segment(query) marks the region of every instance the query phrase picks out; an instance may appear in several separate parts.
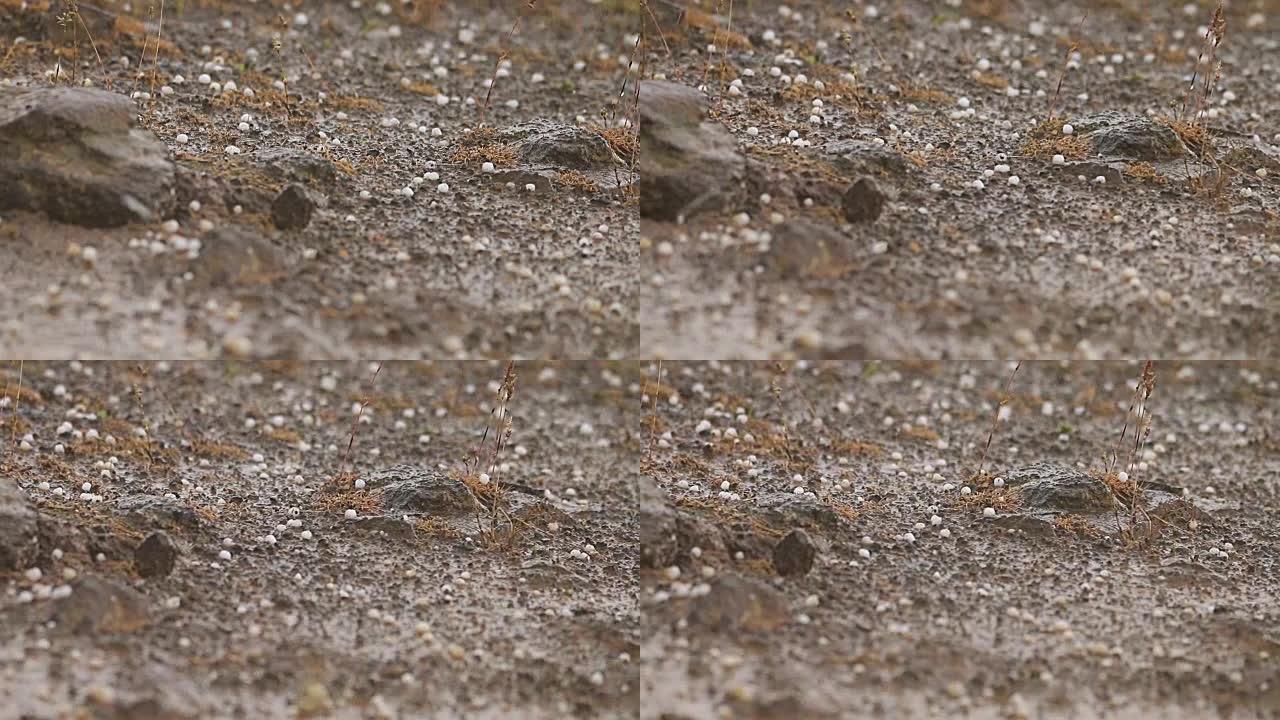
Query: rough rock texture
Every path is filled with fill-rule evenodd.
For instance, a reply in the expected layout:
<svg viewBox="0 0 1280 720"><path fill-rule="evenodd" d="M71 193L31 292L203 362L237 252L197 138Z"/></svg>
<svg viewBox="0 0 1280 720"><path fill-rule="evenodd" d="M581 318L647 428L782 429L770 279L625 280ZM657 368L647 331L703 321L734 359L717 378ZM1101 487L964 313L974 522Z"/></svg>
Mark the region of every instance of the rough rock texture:
<svg viewBox="0 0 1280 720"><path fill-rule="evenodd" d="M854 261L858 255L850 238L830 224L818 223L803 217L794 217L774 228L769 250L769 268L785 277L806 277L828 272L833 268L843 267Z"/></svg>
<svg viewBox="0 0 1280 720"><path fill-rule="evenodd" d="M500 136L504 141L513 143L522 163L533 166L548 166L571 170L607 170L621 163L605 139L599 134L583 128L539 119L519 124L503 131Z"/></svg>
<svg viewBox="0 0 1280 720"><path fill-rule="evenodd" d="M207 287L248 286L262 284L277 279L284 273L285 263L282 253L273 245L246 228L228 225L216 229L205 238L203 248L194 269L196 287Z"/></svg>
<svg viewBox="0 0 1280 720"><path fill-rule="evenodd" d="M731 573L726 573L717 577L706 594L696 598L691 605L689 619L690 625L714 632L744 631L749 632L767 632L778 628L790 621L789 603L785 595L772 587L756 579Z"/></svg>
<svg viewBox="0 0 1280 720"><path fill-rule="evenodd" d="M189 507L178 501L149 495L135 495L122 498L116 503L117 512L129 523L138 528L150 530L158 528L166 528L170 530L194 531L200 527L201 523L200 517Z"/></svg>
<svg viewBox="0 0 1280 720"><path fill-rule="evenodd" d="M383 506L388 510L436 515L463 515L475 512L475 502L469 490L459 481L432 470L405 467L397 470L403 478L386 484L383 489Z"/></svg>
<svg viewBox="0 0 1280 720"><path fill-rule="evenodd" d="M314 188L322 189L333 185L337 178L337 170L333 163L325 158L312 155L302 150L287 147L263 148L252 155L268 177L281 181L301 183Z"/></svg>
<svg viewBox="0 0 1280 720"><path fill-rule="evenodd" d="M1098 512L1111 509L1114 501L1113 495L1104 483L1081 471L1067 466L1048 463L1036 463L1013 470L1005 475L1006 484L1019 488L1022 504L1029 509L1056 510L1074 512Z"/></svg>
<svg viewBox="0 0 1280 720"><path fill-rule="evenodd" d="M808 494L799 495L789 492L767 492L757 497L756 505L760 512L773 523L792 526L810 526L815 525L830 526L839 523L838 515L827 505Z"/></svg>
<svg viewBox="0 0 1280 720"><path fill-rule="evenodd" d="M33 564L38 548L38 515L25 493L13 479L0 477L0 571L9 571L27 568Z"/></svg>
<svg viewBox="0 0 1280 720"><path fill-rule="evenodd" d="M853 139L833 142L824 147L825 151L830 157L831 165L842 174L851 177L861 175L886 178L904 175L910 170L908 164L902 154L892 149L868 140Z"/></svg>
<svg viewBox="0 0 1280 720"><path fill-rule="evenodd" d="M69 633L129 633L146 626L150 621L149 605L145 596L118 581L90 575L83 577L72 585L72 594L56 602L53 609L53 619L57 622L59 631Z"/></svg>
<svg viewBox="0 0 1280 720"><path fill-rule="evenodd" d="M797 576L807 574L811 569L817 553L815 545L807 533L801 529L793 529L777 543L772 554L772 560L775 570L782 576Z"/></svg>
<svg viewBox="0 0 1280 720"><path fill-rule="evenodd" d="M1076 133L1092 142L1094 152L1107 157L1117 156L1140 161L1155 162L1177 159L1187 153L1188 149L1171 127L1161 122L1144 117L1113 111L1105 111L1071 121Z"/></svg>
<svg viewBox="0 0 1280 720"><path fill-rule="evenodd" d="M176 544L168 534L162 531L156 531L147 537L134 552L134 563L139 575L145 578L166 576L172 572L179 554L179 550Z"/></svg>
<svg viewBox="0 0 1280 720"><path fill-rule="evenodd" d="M0 88L0 185L0 209L15 208L43 212L58 221L93 227L108 227L163 219L173 211L175 172L166 147L148 131L136 127L135 104L123 95L96 89L59 87L55 88Z"/></svg>
<svg viewBox="0 0 1280 720"><path fill-rule="evenodd" d="M858 223L872 222L879 218L885 204L885 196L871 178L863 177L852 183L842 197L842 209L845 218L851 222Z"/></svg>
<svg viewBox="0 0 1280 720"><path fill-rule="evenodd" d="M705 113L704 97L696 89L666 81L646 81L641 83L640 124L640 167L641 217L669 221L691 216L701 210L723 209L730 206L734 189L740 185L746 163L737 151L735 140L721 124L704 121Z"/></svg>
<svg viewBox="0 0 1280 720"><path fill-rule="evenodd" d="M304 185L296 183L290 183L277 196L272 205L272 220L277 227L283 230L289 230L305 228L310 222L317 204Z"/></svg>
<svg viewBox="0 0 1280 720"><path fill-rule="evenodd" d="M666 565L674 559L678 544L677 539L677 523L675 513L668 503L665 494L651 477L643 476L638 479L639 499L640 563L642 567L658 567Z"/></svg>

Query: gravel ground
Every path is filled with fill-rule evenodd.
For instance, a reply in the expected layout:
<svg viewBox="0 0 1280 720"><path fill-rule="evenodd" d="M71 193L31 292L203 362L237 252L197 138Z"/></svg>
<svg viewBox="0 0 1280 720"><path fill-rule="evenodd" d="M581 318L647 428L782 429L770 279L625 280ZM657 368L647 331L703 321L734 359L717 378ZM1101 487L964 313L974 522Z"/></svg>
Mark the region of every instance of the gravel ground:
<svg viewBox="0 0 1280 720"><path fill-rule="evenodd" d="M1272 119L1280 113L1275 57L1280 35L1280 4L1266 0L1228 3L1220 78L1201 118L1212 147L1187 143L1200 137L1184 126L1176 137L1161 118L1194 120L1180 111L1214 3L872 2L831 3L814 0L682 3L653 0L654 17L665 29L669 55L652 36L645 77L704 90L706 126L680 138L668 128L649 132L677 106L648 91L641 137L642 356L693 359L952 357L1127 358L1135 347L1165 357L1246 358L1274 355L1280 324L1280 134ZM1099 142L1080 120L1110 110L1136 122L1126 148ZM875 187L846 200L846 191L863 176ZM679 170L680 180L657 181L664 162ZM680 158L663 158L662 148L675 143ZM1073 120L1082 131L1062 135Z"/></svg>
<svg viewBox="0 0 1280 720"><path fill-rule="evenodd" d="M493 537L480 532L465 487L452 472L479 442L504 366L480 362L385 365L370 389L373 367L356 363L25 363L21 402L4 401L0 433L27 447L6 446L0 483L0 689L2 718L510 718L633 718L638 712L637 537L633 473L638 461L637 424L624 420L640 390L630 367L603 363L521 364L512 402L513 431L496 480L511 483L506 505L513 519ZM345 473L339 472L360 399L369 399ZM18 366L5 363L3 380L15 398Z"/></svg>
<svg viewBox="0 0 1280 720"><path fill-rule="evenodd" d="M1000 363L665 363L647 370L641 502L642 718L1280 718L1280 612L1275 591L1280 455L1276 434L1280 368L1274 364L1158 363L1149 408L1154 421L1130 481L1142 484L1142 513L1110 508L1112 491L1088 474L1081 481L1101 488L1104 510L1054 510L1022 480L1055 462L1067 476L1101 468L1125 424L1139 363L1025 362L1010 384L1011 365ZM971 482L1000 401L1005 405L980 481Z"/></svg>
<svg viewBox="0 0 1280 720"><path fill-rule="evenodd" d="M0 241L5 249L0 304L13 309L0 323L0 354L61 358L204 358L220 355L349 359L390 354L404 358L531 356L586 359L629 356L638 342L635 301L638 222L633 181L634 132L621 127L635 106L617 102L630 62L637 11L624 3L575 0L534 6L508 2L163 3L163 20L155 3L80 3L82 22L58 23L66 12L60 0L0 1L0 89L92 86L136 98L140 129L162 143L161 165L176 165L160 192L139 191L142 200L164 205L149 221L109 228L81 227L104 219L105 209L66 225L0 202ZM594 139L607 157L579 165L568 155L525 154L512 133L530 121L582 131L568 137L581 143ZM305 186L309 218L277 219L276 198L291 181ZM78 179L42 194L48 206L84 190ZM501 56L506 58L486 113L487 86ZM74 114L91 129L103 114L87 108ZM26 157L71 143L62 140L14 153ZM242 260L256 251L259 265Z"/></svg>

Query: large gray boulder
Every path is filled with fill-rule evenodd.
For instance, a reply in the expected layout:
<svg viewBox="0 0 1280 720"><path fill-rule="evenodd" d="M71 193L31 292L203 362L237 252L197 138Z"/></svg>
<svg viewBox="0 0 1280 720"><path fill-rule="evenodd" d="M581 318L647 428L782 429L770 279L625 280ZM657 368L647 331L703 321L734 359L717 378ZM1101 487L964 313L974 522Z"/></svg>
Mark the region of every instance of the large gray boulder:
<svg viewBox="0 0 1280 720"><path fill-rule="evenodd" d="M29 568L35 563L38 547L38 517L26 494L12 478L0 477L0 571L9 571Z"/></svg>
<svg viewBox="0 0 1280 720"><path fill-rule="evenodd" d="M1076 133L1092 142L1093 153L1106 157L1119 157L1131 160L1154 162L1177 160L1190 152L1177 134L1169 125L1151 118L1114 111L1104 111L1076 119L1071 122Z"/></svg>
<svg viewBox="0 0 1280 720"><path fill-rule="evenodd" d="M0 209L21 209L43 212L55 220L90 227L108 227L160 220L171 214L174 206L175 169L165 145L137 125L135 104L129 98L115 93L89 88L22 88L0 87L0 204Z"/></svg>
<svg viewBox="0 0 1280 720"><path fill-rule="evenodd" d="M690 217L700 211L730 208L742 184L746 160L738 153L735 139L720 123L706 121L707 108L704 96L694 88L666 81L644 81L640 87L640 211L643 218L666 221Z"/></svg>
<svg viewBox="0 0 1280 720"><path fill-rule="evenodd" d="M1068 466L1041 462L1021 467L1005 474L1006 485L1018 488L1023 505L1028 509L1074 512L1099 512L1113 509L1115 499L1107 485L1088 474Z"/></svg>

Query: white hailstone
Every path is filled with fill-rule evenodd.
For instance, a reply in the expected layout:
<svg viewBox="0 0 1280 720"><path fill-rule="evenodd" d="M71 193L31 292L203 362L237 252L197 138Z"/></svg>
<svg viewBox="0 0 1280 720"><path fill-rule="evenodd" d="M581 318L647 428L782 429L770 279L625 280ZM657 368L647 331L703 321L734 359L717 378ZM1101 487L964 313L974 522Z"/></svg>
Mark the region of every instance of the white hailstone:
<svg viewBox="0 0 1280 720"><path fill-rule="evenodd" d="M38 582L42 577L42 572L40 568L36 567L26 570L24 574L27 580L31 582Z"/></svg>
<svg viewBox="0 0 1280 720"><path fill-rule="evenodd" d="M1106 180L1105 176L1100 175L1094 178L1093 182L1097 184L1105 184Z"/></svg>
<svg viewBox="0 0 1280 720"><path fill-rule="evenodd" d="M1061 154L1055 154L1052 159L1053 164L1057 165L1061 165L1065 164L1065 157Z"/></svg>
<svg viewBox="0 0 1280 720"><path fill-rule="evenodd" d="M437 187L437 191L443 194L448 193L450 189L448 183L440 183Z"/></svg>
<svg viewBox="0 0 1280 720"><path fill-rule="evenodd" d="M1003 478L998 477L993 480L993 486L998 488L1004 486L1005 482Z"/></svg>
<svg viewBox="0 0 1280 720"><path fill-rule="evenodd" d="M970 98L961 96L957 101L957 105L963 109L968 109L971 104Z"/></svg>
<svg viewBox="0 0 1280 720"><path fill-rule="evenodd" d="M859 548L859 555L864 559L870 559L871 555L870 551L866 548Z"/></svg>
<svg viewBox="0 0 1280 720"><path fill-rule="evenodd" d="M1010 166L1007 164L998 164L994 167L994 171L998 173L1006 173L1010 172Z"/></svg>
<svg viewBox="0 0 1280 720"><path fill-rule="evenodd" d="M930 519L931 525L937 526L942 523L942 518L937 515L933 515Z"/></svg>
<svg viewBox="0 0 1280 720"><path fill-rule="evenodd" d="M985 517L993 517L997 514L993 507L984 507L983 513Z"/></svg>
<svg viewBox="0 0 1280 720"><path fill-rule="evenodd" d="M961 489L961 494L966 496L970 494L971 494L972 490L967 486L963 486Z"/></svg>
<svg viewBox="0 0 1280 720"><path fill-rule="evenodd" d="M234 145L228 145L224 150L227 155L239 155L241 152L240 148Z"/></svg>
<svg viewBox="0 0 1280 720"><path fill-rule="evenodd" d="M604 679L603 674L599 671L595 671L597 672L593 672L589 679L592 685L599 686L603 685Z"/></svg>
<svg viewBox="0 0 1280 720"><path fill-rule="evenodd" d="M276 544L277 540L274 534L267 534L263 539L267 544L272 545Z"/></svg>
<svg viewBox="0 0 1280 720"><path fill-rule="evenodd" d="M304 540L310 540L314 537L310 530L305 530L300 533L300 537Z"/></svg>
<svg viewBox="0 0 1280 720"><path fill-rule="evenodd" d="M1070 124L1065 124L1062 128L1062 133L1065 135L1074 135L1074 127Z"/></svg>
<svg viewBox="0 0 1280 720"><path fill-rule="evenodd" d="M482 172L491 173L495 172L495 165L491 162L487 161L482 164Z"/></svg>
<svg viewBox="0 0 1280 720"><path fill-rule="evenodd" d="M226 550L220 551L218 556L221 560L225 561L229 561L232 559L232 555L230 551Z"/></svg>
<svg viewBox="0 0 1280 720"><path fill-rule="evenodd" d="M365 479L356 479L354 482L354 486L357 490L365 488L366 484Z"/></svg>
<svg viewBox="0 0 1280 720"><path fill-rule="evenodd" d="M664 576L669 580L677 580L681 574L681 569L677 566L668 566L664 571Z"/></svg>
<svg viewBox="0 0 1280 720"><path fill-rule="evenodd" d="M346 519L354 519L357 517L357 513L355 509L348 508L344 514Z"/></svg>
<svg viewBox="0 0 1280 720"><path fill-rule="evenodd" d="M529 192L534 192L536 189L536 185L532 183L530 183L525 185L525 190Z"/></svg>
<svg viewBox="0 0 1280 720"><path fill-rule="evenodd" d="M977 179L973 181L972 185L975 189L980 190L984 189L985 185L982 181Z"/></svg>
<svg viewBox="0 0 1280 720"><path fill-rule="evenodd" d="M949 529L943 528L939 533L940 536L944 538L948 538L952 535Z"/></svg>
<svg viewBox="0 0 1280 720"><path fill-rule="evenodd" d="M204 85L208 85L212 82L212 78L207 74L202 74L197 77L197 82Z"/></svg>
<svg viewBox="0 0 1280 720"><path fill-rule="evenodd" d="M903 539L910 543L914 543L916 539L915 534L908 532L903 535Z"/></svg>
<svg viewBox="0 0 1280 720"><path fill-rule="evenodd" d="M250 130L251 126L246 122L240 122L238 125L238 129L242 132L246 132Z"/></svg>
<svg viewBox="0 0 1280 720"><path fill-rule="evenodd" d="M695 428L695 432L698 434L703 434L710 431L712 428L712 423L708 420L704 419L699 422Z"/></svg>
<svg viewBox="0 0 1280 720"><path fill-rule="evenodd" d="M812 594L806 597L805 603L807 607L816 607L821 603L819 598L816 594Z"/></svg>

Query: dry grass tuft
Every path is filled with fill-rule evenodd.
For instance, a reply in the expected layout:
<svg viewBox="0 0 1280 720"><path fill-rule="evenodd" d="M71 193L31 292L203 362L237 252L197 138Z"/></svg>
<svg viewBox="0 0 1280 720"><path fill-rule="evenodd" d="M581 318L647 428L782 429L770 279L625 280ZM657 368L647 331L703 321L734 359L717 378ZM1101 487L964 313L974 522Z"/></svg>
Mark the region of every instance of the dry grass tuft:
<svg viewBox="0 0 1280 720"><path fill-rule="evenodd" d="M1101 533L1097 527L1080 516L1073 514L1066 514L1058 517L1054 522L1055 527L1060 530L1071 534L1095 538L1100 537Z"/></svg>
<svg viewBox="0 0 1280 720"><path fill-rule="evenodd" d="M1166 184L1167 178L1156 170L1154 166L1147 162L1138 162L1132 164L1126 169L1125 174L1138 180L1148 182L1159 184Z"/></svg>
<svg viewBox="0 0 1280 720"><path fill-rule="evenodd" d="M1054 154L1061 154L1066 160L1081 160L1087 158L1091 147L1088 141L1075 135L1064 135L1061 130L1065 124L1063 120L1051 119L1039 124L1030 132L1022 148L1022 152L1029 156L1044 160L1051 160Z"/></svg>
<svg viewBox="0 0 1280 720"><path fill-rule="evenodd" d="M504 168L516 166L518 155L512 146L500 143L491 143L483 145L465 145L455 150L449 157L449 162L471 165L478 165L484 162L491 162L497 168Z"/></svg>
<svg viewBox="0 0 1280 720"><path fill-rule="evenodd" d="M595 193L599 191L598 186L593 182L583 173L579 171L567 171L558 173L555 177L556 184L568 189L588 193Z"/></svg>

